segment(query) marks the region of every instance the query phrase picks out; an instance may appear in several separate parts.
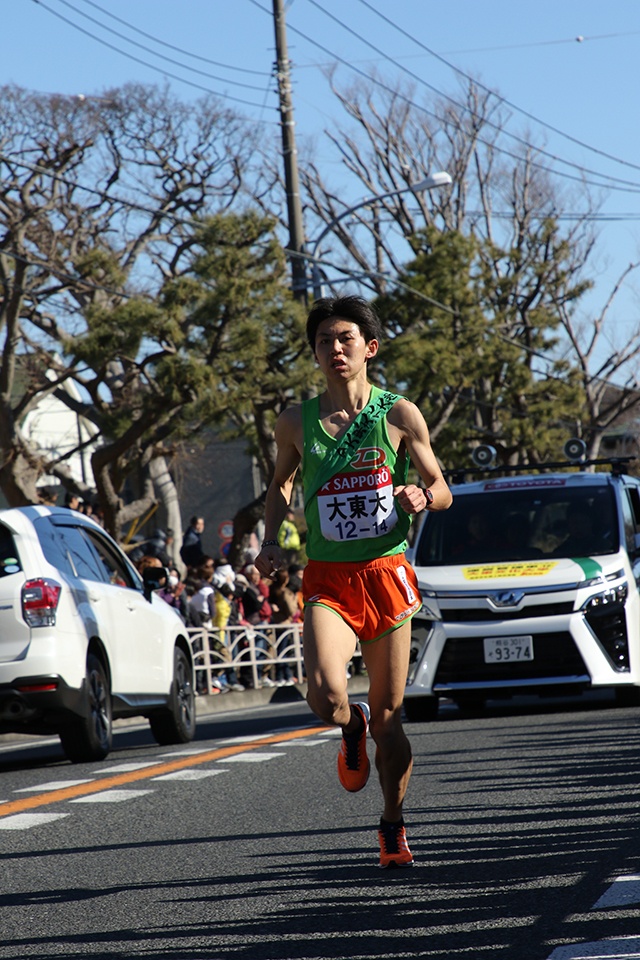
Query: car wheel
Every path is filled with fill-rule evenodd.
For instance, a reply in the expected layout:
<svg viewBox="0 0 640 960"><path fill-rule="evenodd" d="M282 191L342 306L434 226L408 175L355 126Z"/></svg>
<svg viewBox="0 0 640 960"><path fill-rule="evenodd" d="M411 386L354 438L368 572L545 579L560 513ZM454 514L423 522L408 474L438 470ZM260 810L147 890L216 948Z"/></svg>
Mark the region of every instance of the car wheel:
<svg viewBox="0 0 640 960"><path fill-rule="evenodd" d="M88 701L86 717L79 717L59 731L62 747L68 759L75 763L103 760L109 753L112 743L112 711L109 684L105 668L101 660L94 654L90 653L87 658L86 686Z"/></svg>
<svg viewBox="0 0 640 960"><path fill-rule="evenodd" d="M406 717L409 722L423 722L432 721L437 718L439 697L435 696L424 696L422 697L409 697L404 699L404 709Z"/></svg>
<svg viewBox="0 0 640 960"><path fill-rule="evenodd" d="M165 745L190 742L195 734L196 724L195 694L190 661L183 650L176 647L174 651L174 674L168 706L151 714L149 720L151 731L158 744Z"/></svg>

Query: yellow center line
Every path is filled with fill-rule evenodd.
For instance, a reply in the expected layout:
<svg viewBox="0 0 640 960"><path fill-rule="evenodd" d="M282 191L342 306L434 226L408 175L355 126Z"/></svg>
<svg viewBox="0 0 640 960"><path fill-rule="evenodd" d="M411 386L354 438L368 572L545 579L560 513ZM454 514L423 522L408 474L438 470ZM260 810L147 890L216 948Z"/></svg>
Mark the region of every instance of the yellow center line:
<svg viewBox="0 0 640 960"><path fill-rule="evenodd" d="M96 793L109 789L162 775L257 749L266 745L282 743L326 731L327 727L323 725L274 735L245 743L232 745L158 764L123 773L105 777L86 783L69 786L13 801L0 803L0 817L35 809L39 807Z"/></svg>

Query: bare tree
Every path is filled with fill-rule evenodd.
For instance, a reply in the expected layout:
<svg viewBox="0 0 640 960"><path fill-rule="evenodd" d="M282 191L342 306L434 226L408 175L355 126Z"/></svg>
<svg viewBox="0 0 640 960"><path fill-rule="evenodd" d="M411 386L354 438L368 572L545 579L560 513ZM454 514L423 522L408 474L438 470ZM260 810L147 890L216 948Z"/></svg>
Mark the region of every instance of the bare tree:
<svg viewBox="0 0 640 960"><path fill-rule="evenodd" d="M473 384L468 383L469 363L461 365L458 379L443 385L439 397L429 396L429 417L436 432L450 422L454 410L463 411L471 433L488 442L503 438L507 460L539 458L540 450L531 431L531 389L540 398L542 382L546 380L549 412L555 405L557 421L566 432L575 421L574 401L558 407L558 380L580 381L588 399L577 416L594 451L605 428L640 398L633 376L640 350L640 326L621 348L612 347L601 361L603 342L614 336L612 308L619 284L599 316L576 323L583 296L592 286L588 271L597 244L592 215L599 201L577 180L566 190L543 147L529 146L530 136L509 137L509 117L501 100L471 80L449 99L417 102L413 88L360 82L341 90L331 77L332 88L345 113L346 122L326 132L342 163L341 181L333 185L313 161L302 161L301 177L311 238L332 223L318 252L333 290L367 286L375 295L402 294L407 263L417 255L433 253L434 236L457 234L474 240L475 247L468 280L495 347L500 338L511 353L495 351L493 372L478 372ZM459 325L468 322L450 290L432 280L414 301L415 322L428 328L442 306L457 315ZM454 177L451 189L415 195L410 187L437 169L445 169ZM523 367L529 371L527 389L508 389ZM608 382L621 376L627 386L605 396L603 380ZM343 218L358 194L373 201ZM521 427L508 439L505 419L520 420ZM583 213L569 222L559 216L567 207ZM486 366L487 350L478 340L475 353ZM620 281L628 280L637 265L632 265Z"/></svg>
<svg viewBox="0 0 640 960"><path fill-rule="evenodd" d="M51 469L64 479L64 465L48 463L46 455L28 442L21 427L28 412L51 393L98 426L102 440L92 459L96 487L106 510L109 528L116 531L124 520L144 510L156 495L150 482L141 502L125 506L121 496L124 480L135 465L150 463L175 425L175 417L197 399L189 367L180 355L180 331L156 301L162 285L187 271L200 217L229 209L238 200L253 147L253 135L242 120L210 98L188 107L157 88L131 85L94 99L34 95L13 87L2 88L3 110L0 120L0 293L0 486L12 506L36 501L37 478ZM73 380L81 400L61 388Z"/></svg>

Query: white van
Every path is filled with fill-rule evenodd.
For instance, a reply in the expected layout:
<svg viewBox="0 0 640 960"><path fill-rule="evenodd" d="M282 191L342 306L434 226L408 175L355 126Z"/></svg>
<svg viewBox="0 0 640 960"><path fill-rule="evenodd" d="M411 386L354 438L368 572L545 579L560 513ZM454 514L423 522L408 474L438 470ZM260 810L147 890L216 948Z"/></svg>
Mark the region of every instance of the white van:
<svg viewBox="0 0 640 960"><path fill-rule="evenodd" d="M414 564L422 592L423 608L413 621L413 657L403 703L408 720L435 719L439 698L451 698L463 709L473 711L483 707L486 700L526 693L574 693L597 687L614 688L621 702L640 703L640 479L625 474L625 459L584 461L577 470L568 461L561 471L499 476L493 467L479 472L483 479L451 485L455 500L448 511L426 513L408 555ZM608 464L609 472L586 472L586 466Z"/></svg>

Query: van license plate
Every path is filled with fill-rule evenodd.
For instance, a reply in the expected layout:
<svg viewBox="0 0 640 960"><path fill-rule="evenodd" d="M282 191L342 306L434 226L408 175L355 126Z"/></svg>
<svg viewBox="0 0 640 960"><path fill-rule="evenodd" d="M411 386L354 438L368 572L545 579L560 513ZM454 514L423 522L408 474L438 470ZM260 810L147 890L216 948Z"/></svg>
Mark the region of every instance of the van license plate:
<svg viewBox="0 0 640 960"><path fill-rule="evenodd" d="M534 657L532 636L508 636L506 637L492 637L484 639L484 659L486 663L507 663L533 661Z"/></svg>

